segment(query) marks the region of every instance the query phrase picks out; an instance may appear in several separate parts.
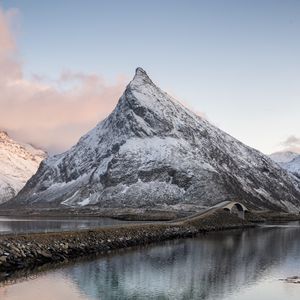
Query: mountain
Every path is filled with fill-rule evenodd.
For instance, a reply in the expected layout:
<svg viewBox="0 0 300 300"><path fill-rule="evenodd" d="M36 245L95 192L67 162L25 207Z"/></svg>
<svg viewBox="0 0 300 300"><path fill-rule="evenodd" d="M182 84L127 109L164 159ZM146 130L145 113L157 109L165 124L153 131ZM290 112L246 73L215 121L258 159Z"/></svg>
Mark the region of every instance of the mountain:
<svg viewBox="0 0 300 300"><path fill-rule="evenodd" d="M270 155L271 159L280 164L283 163L287 163L291 161L298 156L299 156L299 154L291 151L279 151L281 152L277 152L273 153Z"/></svg>
<svg viewBox="0 0 300 300"><path fill-rule="evenodd" d="M237 199L251 207L293 211L298 211L300 200L300 181L281 168L268 157L233 138L186 108L156 86L143 69L138 68L133 79L129 84L112 113L78 141L72 148L64 153L50 157L42 162L37 172L14 199L9 202L9 206L44 207L74 206L79 207L90 205L113 208L132 207L166 207L190 204L201 206L209 206L224 200Z"/></svg>
<svg viewBox="0 0 300 300"><path fill-rule="evenodd" d="M21 189L25 184L30 177L36 172L41 161L45 158L46 154L41 150L36 149L32 146L27 144L22 144L17 142L10 138L6 132L0 130L0 203L5 202L15 196Z"/></svg>
<svg viewBox="0 0 300 300"><path fill-rule="evenodd" d="M287 170L295 175L300 178L300 154L298 153L288 151L286 152L277 152L270 155L271 158L276 162L283 168Z"/></svg>

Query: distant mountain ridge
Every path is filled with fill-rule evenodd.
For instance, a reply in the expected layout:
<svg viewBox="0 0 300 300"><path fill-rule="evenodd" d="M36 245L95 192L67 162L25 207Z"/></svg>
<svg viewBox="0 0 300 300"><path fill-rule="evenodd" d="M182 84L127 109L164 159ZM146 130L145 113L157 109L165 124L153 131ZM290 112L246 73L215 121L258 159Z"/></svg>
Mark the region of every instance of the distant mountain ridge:
<svg viewBox="0 0 300 300"><path fill-rule="evenodd" d="M281 152L277 152L270 155L271 158L276 162L283 168L300 178L300 154L298 153L288 151L284 152L285 151Z"/></svg>
<svg viewBox="0 0 300 300"><path fill-rule="evenodd" d="M203 206L209 206L225 200L237 199L250 207L294 211L298 211L300 202L300 181L282 169L268 157L233 138L186 108L156 86L143 69L138 68L133 79L128 85L113 112L93 129L85 135L68 151L48 158L42 162L37 172L15 198L8 203L12 207L22 206L31 207L80 207L88 205L95 205L99 207L138 208L166 207L188 204Z"/></svg>
<svg viewBox="0 0 300 300"><path fill-rule="evenodd" d="M0 203L5 202L15 196L21 189L26 183L29 178L36 172L41 161L46 157L46 153L43 151L35 148L29 144L19 143L10 138L6 132L0 130Z"/></svg>

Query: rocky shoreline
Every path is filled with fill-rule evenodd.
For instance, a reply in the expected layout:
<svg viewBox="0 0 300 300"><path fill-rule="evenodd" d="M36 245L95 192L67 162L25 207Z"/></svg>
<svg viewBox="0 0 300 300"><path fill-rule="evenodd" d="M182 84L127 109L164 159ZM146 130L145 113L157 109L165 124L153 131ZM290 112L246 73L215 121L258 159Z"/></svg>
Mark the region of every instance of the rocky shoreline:
<svg viewBox="0 0 300 300"><path fill-rule="evenodd" d="M0 281L8 278L14 274L18 270L30 269L47 264L62 264L74 259L87 256L103 254L112 250L158 242L173 239L190 237L211 231L239 228L254 227L253 223L241 219L236 216L222 210L218 210L205 217L194 218L192 221L187 220L174 222L167 222L119 225L108 227L89 230L49 233L42 233L22 234L14 235L12 234L0 236Z"/></svg>

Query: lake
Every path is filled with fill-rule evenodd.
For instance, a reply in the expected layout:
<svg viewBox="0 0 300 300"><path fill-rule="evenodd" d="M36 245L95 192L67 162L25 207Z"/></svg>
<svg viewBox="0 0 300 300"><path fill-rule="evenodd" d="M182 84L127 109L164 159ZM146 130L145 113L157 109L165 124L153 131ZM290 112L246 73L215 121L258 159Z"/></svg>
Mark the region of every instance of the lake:
<svg viewBox="0 0 300 300"><path fill-rule="evenodd" d="M300 276L300 231L299 222L287 225L273 225L263 226L255 229L241 230L213 233L190 239L169 241L161 244L151 245L115 252L91 261L80 262L58 269L39 274L33 278L19 281L14 284L0 287L0 300L63 300L70 299L75 300L116 299L205 299L238 300L300 300L300 284L287 283L279 279L296 275Z"/></svg>
<svg viewBox="0 0 300 300"><path fill-rule="evenodd" d="M109 218L97 217L59 217L51 217L47 218L43 217L18 217L0 216L0 234L15 233L43 232L77 230L114 225L119 224L124 224L129 222Z"/></svg>

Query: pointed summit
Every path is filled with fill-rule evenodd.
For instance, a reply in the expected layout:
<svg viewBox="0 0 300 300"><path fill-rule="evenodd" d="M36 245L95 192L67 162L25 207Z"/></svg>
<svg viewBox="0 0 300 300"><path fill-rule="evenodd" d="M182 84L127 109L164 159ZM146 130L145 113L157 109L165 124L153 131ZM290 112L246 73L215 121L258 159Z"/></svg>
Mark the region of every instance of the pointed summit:
<svg viewBox="0 0 300 300"><path fill-rule="evenodd" d="M299 211L300 197L300 181L294 176L290 175L262 154L243 144L194 114L154 84L142 68L137 68L133 79L127 87L113 112L93 129L80 139L78 143L69 150L61 154L44 160L37 172L28 182L18 195L7 204L8 206L57 207L81 207L85 205L91 205L101 208L148 208L173 206L181 209L181 205L210 206L226 200L239 199L245 204L253 207L289 211Z"/></svg>
<svg viewBox="0 0 300 300"><path fill-rule="evenodd" d="M135 71L135 76L141 76L148 77L147 73L146 72L143 68L139 67L137 67Z"/></svg>
<svg viewBox="0 0 300 300"><path fill-rule="evenodd" d="M132 85L140 85L149 84L154 85L152 81L145 70L140 67L138 67L137 69L136 67L135 75L133 79L130 83L130 87Z"/></svg>

